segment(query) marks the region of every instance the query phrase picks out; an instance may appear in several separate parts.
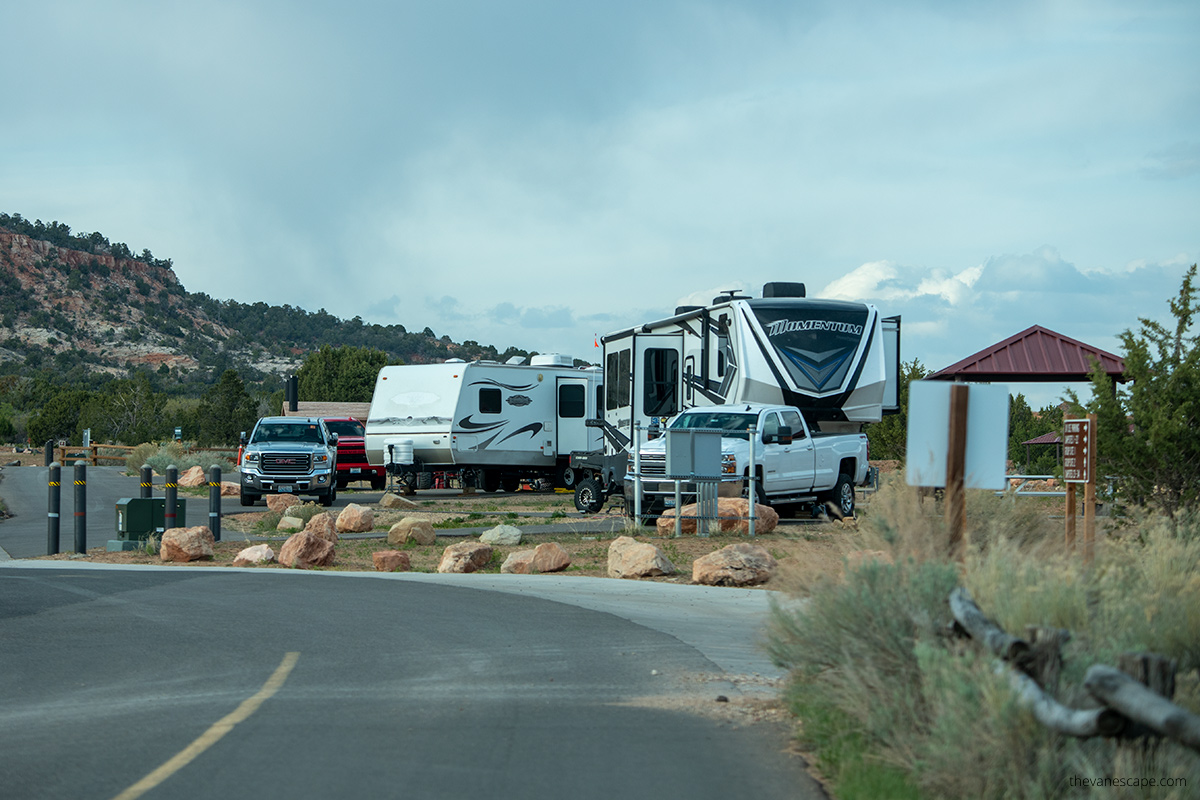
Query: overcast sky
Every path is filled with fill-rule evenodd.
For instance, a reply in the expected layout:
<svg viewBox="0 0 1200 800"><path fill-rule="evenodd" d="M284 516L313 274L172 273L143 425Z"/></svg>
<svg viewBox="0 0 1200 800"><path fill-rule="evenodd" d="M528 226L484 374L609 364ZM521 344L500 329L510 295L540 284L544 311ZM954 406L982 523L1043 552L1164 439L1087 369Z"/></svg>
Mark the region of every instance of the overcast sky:
<svg viewBox="0 0 1200 800"><path fill-rule="evenodd" d="M682 300L779 280L806 282L810 295L866 301L903 318L902 356L938 369L1036 323L1115 352L1118 333L1144 316L1163 319L1186 267L1200 259L1200 2L959 2L659 2L402 2L46 0L5 4L0 65L6 77L0 121L0 211L65 224L171 258L184 287L220 298L291 305L466 340L595 358L594 335L669 315Z"/></svg>

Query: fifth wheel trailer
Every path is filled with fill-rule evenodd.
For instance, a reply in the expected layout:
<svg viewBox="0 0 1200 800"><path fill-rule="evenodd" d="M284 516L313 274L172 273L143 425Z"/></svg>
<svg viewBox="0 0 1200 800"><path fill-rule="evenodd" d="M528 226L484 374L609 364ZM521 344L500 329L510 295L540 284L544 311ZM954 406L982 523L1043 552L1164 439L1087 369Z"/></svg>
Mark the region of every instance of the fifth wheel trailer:
<svg viewBox="0 0 1200 800"><path fill-rule="evenodd" d="M598 449L601 445L601 432L584 424L596 414L601 371L596 368L574 368L570 356L548 354L533 356L530 363L463 362L457 359L438 364L389 366L379 372L366 425L365 442L367 460L371 465L384 466L409 487L428 488L434 473L454 472L488 491L516 489L522 479L550 479L571 489L574 475L568 463L570 452Z"/></svg>
<svg viewBox="0 0 1200 800"><path fill-rule="evenodd" d="M826 433L853 433L898 407L900 352L900 316L884 317L874 305L805 297L803 283L766 283L760 299L729 292L703 307L677 307L675 315L603 336L603 409L590 424L604 432L604 448L572 454L571 463L577 474L593 479L577 490L576 504L582 509L593 508L611 494L620 494L635 426L641 425L643 443L652 422L662 426L679 411L698 406L753 402L791 406L800 410L810 428ZM592 493L581 506L578 491Z"/></svg>

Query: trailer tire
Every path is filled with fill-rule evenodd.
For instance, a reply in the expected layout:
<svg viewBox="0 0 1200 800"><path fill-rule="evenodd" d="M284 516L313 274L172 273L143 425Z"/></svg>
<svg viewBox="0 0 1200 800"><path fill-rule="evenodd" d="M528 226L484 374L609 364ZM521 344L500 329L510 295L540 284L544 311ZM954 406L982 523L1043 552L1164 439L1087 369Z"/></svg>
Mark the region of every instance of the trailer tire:
<svg viewBox="0 0 1200 800"><path fill-rule="evenodd" d="M565 466L559 469L557 483L564 488L571 489L575 488L577 481L577 476L574 469L569 466Z"/></svg>
<svg viewBox="0 0 1200 800"><path fill-rule="evenodd" d="M503 476L500 480L500 487L507 493L512 493L518 491L520 487L520 478L516 476Z"/></svg>
<svg viewBox="0 0 1200 800"><path fill-rule="evenodd" d="M480 488L489 493L498 491L500 489L501 479L497 470L479 470L479 478Z"/></svg>
<svg viewBox="0 0 1200 800"><path fill-rule="evenodd" d="M598 481L592 477L588 477L581 480L575 485L574 500L577 510L583 513L592 514L599 512L603 507L605 499Z"/></svg>
<svg viewBox="0 0 1200 800"><path fill-rule="evenodd" d="M430 489L433 484L433 476L431 472L425 471L416 473L416 489Z"/></svg>

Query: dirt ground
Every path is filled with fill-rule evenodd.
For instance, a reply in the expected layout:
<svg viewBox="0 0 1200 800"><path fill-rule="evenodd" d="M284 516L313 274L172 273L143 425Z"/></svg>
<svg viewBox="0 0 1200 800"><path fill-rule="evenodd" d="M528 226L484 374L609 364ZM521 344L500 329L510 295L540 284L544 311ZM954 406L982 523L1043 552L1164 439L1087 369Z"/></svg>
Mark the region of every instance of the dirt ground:
<svg viewBox="0 0 1200 800"><path fill-rule="evenodd" d="M388 510L364 503L373 509L375 525L371 534L343 537L337 544L334 564L324 569L347 571L374 571L372 553L395 548L385 540L390 526L404 517L428 519L439 532L436 543L428 546L409 544L401 548L409 554L413 571L435 572L445 547L478 536L461 529L486 529L503 523L521 528L526 537L520 546L495 546L492 561L484 572L498 572L508 554L553 540L567 551L572 561L564 574L607 577L607 550L613 539L626 534L658 545L677 568L677 574L650 580L690 584L692 561L735 542L749 540L744 536L717 533L707 538L688 533L681 537L661 536L651 527L600 533L587 531L596 520L621 519L619 509L589 517L576 516L570 493L521 493L511 496L474 495L423 500L417 495L418 509ZM783 588L795 575L816 571L840 573L845 552L858 549L858 535L853 523L783 520L774 532L756 536L754 542L766 548L779 563L778 577L764 588ZM214 559L173 565L180 567L231 566L240 550L264 540L277 552L291 532L274 530L278 517L259 506L256 510L222 517L222 541L215 544ZM42 558L57 560L84 560L97 563L162 564L160 556L147 550L111 552L97 546L84 555L66 553ZM548 524L567 527L567 532L545 533L538 529ZM281 569L277 563L254 568L259 569Z"/></svg>

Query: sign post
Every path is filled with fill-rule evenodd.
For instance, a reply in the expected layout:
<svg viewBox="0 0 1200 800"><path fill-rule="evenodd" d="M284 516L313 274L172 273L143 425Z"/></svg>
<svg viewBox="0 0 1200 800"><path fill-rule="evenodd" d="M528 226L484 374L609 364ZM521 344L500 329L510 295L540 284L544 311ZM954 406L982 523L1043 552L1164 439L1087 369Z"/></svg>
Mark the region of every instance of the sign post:
<svg viewBox="0 0 1200 800"><path fill-rule="evenodd" d="M1084 484L1084 561L1090 564L1094 555L1095 519L1096 414L1089 414L1087 418L1064 420L1063 455L1064 481L1067 485L1066 524L1066 544L1069 550L1074 548L1076 533L1075 484Z"/></svg>

